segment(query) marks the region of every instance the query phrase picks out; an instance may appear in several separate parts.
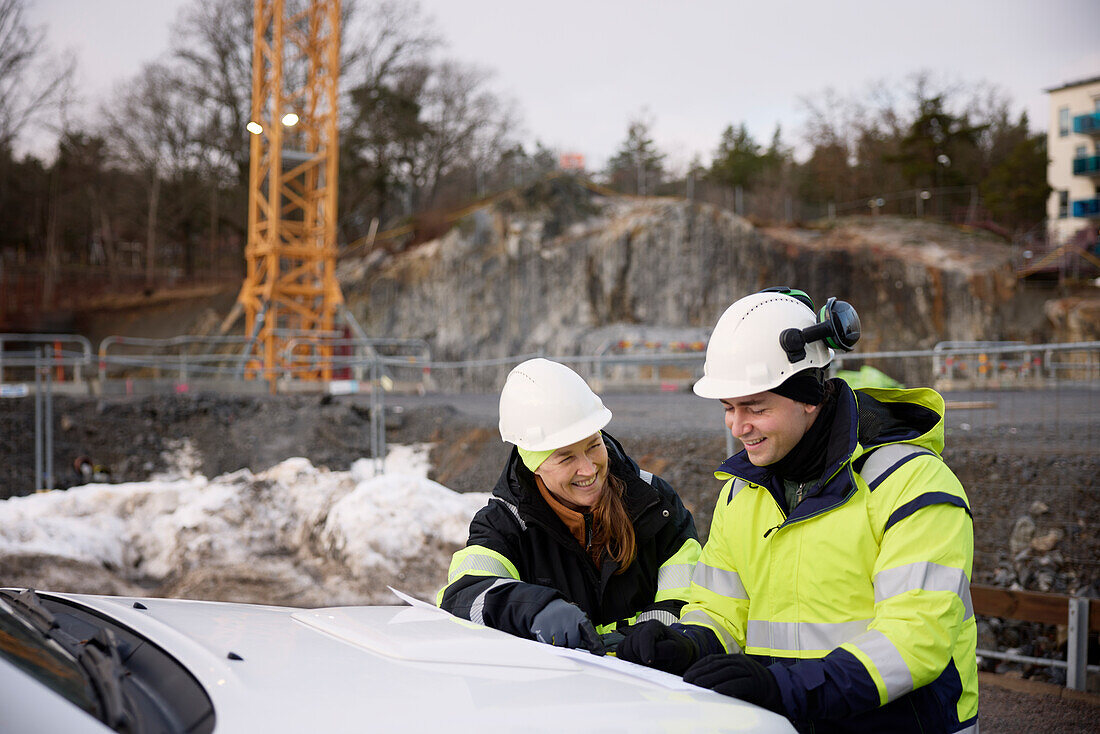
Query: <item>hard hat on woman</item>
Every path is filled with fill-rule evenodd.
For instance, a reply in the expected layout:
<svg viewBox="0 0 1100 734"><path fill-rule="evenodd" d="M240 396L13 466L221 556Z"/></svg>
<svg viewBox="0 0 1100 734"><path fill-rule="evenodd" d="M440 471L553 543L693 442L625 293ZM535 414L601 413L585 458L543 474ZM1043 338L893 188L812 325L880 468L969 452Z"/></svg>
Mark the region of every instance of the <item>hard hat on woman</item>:
<svg viewBox="0 0 1100 734"><path fill-rule="evenodd" d="M501 393L499 408L499 428L502 439L528 451L556 450L594 434L610 422L612 414L578 374L565 365L542 358L534 358L521 363L510 372Z"/></svg>

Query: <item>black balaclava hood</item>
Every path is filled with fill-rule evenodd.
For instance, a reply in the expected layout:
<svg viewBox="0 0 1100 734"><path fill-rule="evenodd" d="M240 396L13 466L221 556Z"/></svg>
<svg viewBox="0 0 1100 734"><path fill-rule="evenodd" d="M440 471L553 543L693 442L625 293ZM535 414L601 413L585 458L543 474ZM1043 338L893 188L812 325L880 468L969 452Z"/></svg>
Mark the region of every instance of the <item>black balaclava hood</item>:
<svg viewBox="0 0 1100 734"><path fill-rule="evenodd" d="M778 386L771 388L771 392L793 400L811 405L820 405L824 398L824 370L819 367L812 367L797 372Z"/></svg>
<svg viewBox="0 0 1100 734"><path fill-rule="evenodd" d="M817 417L798 443L783 458L767 467L776 477L797 482L803 482L820 477L824 473L830 434L837 403L837 392L830 384L829 389L816 378L805 374L811 370L804 370L770 391L799 402L820 406ZM788 384L797 379L797 384L791 389ZM812 400L813 394L819 395L816 401ZM794 395L799 395L810 399L802 399ZM810 386L811 381L816 388Z"/></svg>

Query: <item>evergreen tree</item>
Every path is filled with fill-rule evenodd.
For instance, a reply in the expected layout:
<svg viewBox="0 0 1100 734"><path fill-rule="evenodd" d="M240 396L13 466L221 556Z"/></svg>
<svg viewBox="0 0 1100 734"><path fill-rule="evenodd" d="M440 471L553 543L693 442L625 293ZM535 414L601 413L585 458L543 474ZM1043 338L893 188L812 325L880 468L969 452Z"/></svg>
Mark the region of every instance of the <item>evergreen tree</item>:
<svg viewBox="0 0 1100 734"><path fill-rule="evenodd" d="M1022 135L1007 153L999 158L981 184L980 188L985 205L996 222L1016 230L1025 230L1043 221L1045 214L1046 201L1051 189L1046 179L1047 159L1046 135L1042 133L1031 135L1027 130L1026 112L1021 118L1018 130Z"/></svg>
<svg viewBox="0 0 1100 734"><path fill-rule="evenodd" d="M974 183L978 180L977 171L968 171L965 163L974 160L980 136L987 126L971 124L966 113L956 116L947 111L943 94L920 99L918 113L900 144L900 152L895 158L901 165L903 175L910 185L935 188Z"/></svg>
<svg viewBox="0 0 1100 734"><path fill-rule="evenodd" d="M713 157L710 172L711 179L726 186L750 189L766 166L767 160L766 155L762 155L760 147L749 133L743 122L738 127L728 126L723 132L718 146Z"/></svg>
<svg viewBox="0 0 1100 734"><path fill-rule="evenodd" d="M609 161L605 172L610 185L620 191L636 193L640 195L652 194L660 183L664 173L663 168L664 154L658 151L650 133L650 124L642 120L632 120L628 126L627 137L616 153Z"/></svg>

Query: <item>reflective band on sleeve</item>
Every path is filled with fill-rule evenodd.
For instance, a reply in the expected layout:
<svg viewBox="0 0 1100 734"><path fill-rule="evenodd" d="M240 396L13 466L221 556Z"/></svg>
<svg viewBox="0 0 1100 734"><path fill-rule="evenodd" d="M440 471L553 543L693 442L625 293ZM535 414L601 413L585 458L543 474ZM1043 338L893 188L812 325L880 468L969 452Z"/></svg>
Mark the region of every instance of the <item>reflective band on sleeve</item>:
<svg viewBox="0 0 1100 734"><path fill-rule="evenodd" d="M899 443L884 446L872 450L869 457L864 461L858 473L872 491L900 466L915 458L926 454L936 456L933 452L910 444Z"/></svg>
<svg viewBox="0 0 1100 734"><path fill-rule="evenodd" d="M639 470L639 477L648 484L652 485L653 475L651 472L644 470Z"/></svg>
<svg viewBox="0 0 1100 734"><path fill-rule="evenodd" d="M746 640L748 648L765 648L770 650L787 652L822 651L832 650L864 633L872 620L868 619L837 623L795 623L771 622L760 620L749 620L747 625Z"/></svg>
<svg viewBox="0 0 1100 734"><path fill-rule="evenodd" d="M729 654L739 653L743 650L726 628L702 610L696 609L682 615L679 621L683 624L693 624L706 627L717 635Z"/></svg>
<svg viewBox="0 0 1100 734"><path fill-rule="evenodd" d="M734 599L749 600L748 595L739 576L736 572L715 568L707 565L700 561L695 566L692 582L716 594Z"/></svg>
<svg viewBox="0 0 1100 734"><path fill-rule="evenodd" d="M650 610L638 614L635 621L635 624L651 620L656 620L666 625L670 625L680 621L676 615L666 610Z"/></svg>
<svg viewBox="0 0 1100 734"><path fill-rule="evenodd" d="M520 515L516 506L499 497L493 496L489 499L498 501L506 507L514 517L522 530L526 531L527 527L525 522Z"/></svg>
<svg viewBox="0 0 1100 734"><path fill-rule="evenodd" d="M856 648L871 660L884 682L887 693L887 701L891 701L913 690L913 679L910 671L897 647L884 634L877 630L869 630L850 642L851 646Z"/></svg>
<svg viewBox="0 0 1100 734"><path fill-rule="evenodd" d="M470 571L481 572L477 575L488 575L509 578L514 576L504 564L495 558L479 553L471 553L463 558L461 562L452 568L448 576L448 584L452 583L458 578Z"/></svg>
<svg viewBox="0 0 1100 734"><path fill-rule="evenodd" d="M690 586L693 576L693 572L694 566L686 564L671 564L660 567L658 574L657 585L658 591L673 589L686 589Z"/></svg>
<svg viewBox="0 0 1100 734"><path fill-rule="evenodd" d="M907 592L920 590L949 592L957 595L962 602L965 610L964 620L970 619L974 615L970 589L970 582L963 570L929 562L917 562L882 571L874 577L875 604Z"/></svg>
<svg viewBox="0 0 1100 734"><path fill-rule="evenodd" d="M470 609L470 620L479 624L484 624L483 612L486 595L493 589L506 584L517 583L516 579L506 578L502 578L495 581L484 591L476 597Z"/></svg>

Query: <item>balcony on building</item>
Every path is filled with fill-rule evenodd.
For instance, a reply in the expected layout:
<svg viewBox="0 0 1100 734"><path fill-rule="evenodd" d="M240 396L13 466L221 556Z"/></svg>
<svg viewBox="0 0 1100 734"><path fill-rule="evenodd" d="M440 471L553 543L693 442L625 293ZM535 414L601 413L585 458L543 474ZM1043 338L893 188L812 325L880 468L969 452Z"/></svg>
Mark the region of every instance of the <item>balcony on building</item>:
<svg viewBox="0 0 1100 734"><path fill-rule="evenodd" d="M1100 137L1100 111L1073 117L1073 133L1089 135L1096 137Z"/></svg>
<svg viewBox="0 0 1100 734"><path fill-rule="evenodd" d="M1100 219L1100 198L1094 198L1090 199L1078 200L1072 202L1072 213L1073 217L1095 219Z"/></svg>
<svg viewBox="0 0 1100 734"><path fill-rule="evenodd" d="M1100 155L1091 156L1076 158L1073 161L1073 175L1095 177L1100 176Z"/></svg>

